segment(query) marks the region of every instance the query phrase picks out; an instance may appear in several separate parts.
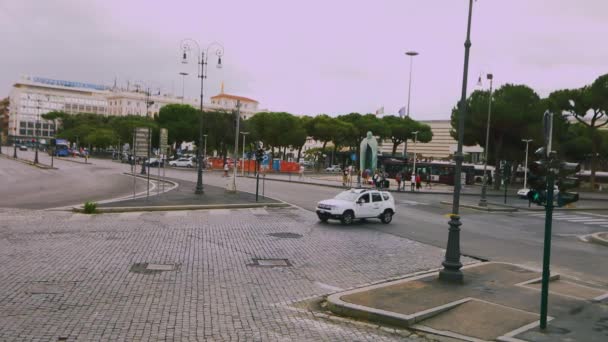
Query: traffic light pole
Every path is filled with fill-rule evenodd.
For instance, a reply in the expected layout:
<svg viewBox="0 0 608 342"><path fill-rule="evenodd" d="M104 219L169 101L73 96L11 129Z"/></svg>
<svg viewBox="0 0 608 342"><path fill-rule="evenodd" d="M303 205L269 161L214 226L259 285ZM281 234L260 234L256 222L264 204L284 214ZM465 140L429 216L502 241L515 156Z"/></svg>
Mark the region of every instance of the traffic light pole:
<svg viewBox="0 0 608 342"><path fill-rule="evenodd" d="M256 159L256 202L258 202L259 186L259 168L260 170L259 163L259 159Z"/></svg>
<svg viewBox="0 0 608 342"><path fill-rule="evenodd" d="M547 197L545 223L544 248L543 251L543 265L541 290L540 327L543 331L547 326L548 296L548 291L550 275L550 259L551 247L552 225L553 200L555 180L554 172L550 169L547 175Z"/></svg>

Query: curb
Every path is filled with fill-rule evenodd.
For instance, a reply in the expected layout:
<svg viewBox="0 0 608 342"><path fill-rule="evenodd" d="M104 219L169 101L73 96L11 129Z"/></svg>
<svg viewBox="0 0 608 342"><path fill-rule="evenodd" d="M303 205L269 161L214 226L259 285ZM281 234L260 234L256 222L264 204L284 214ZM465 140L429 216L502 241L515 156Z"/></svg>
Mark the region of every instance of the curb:
<svg viewBox="0 0 608 342"><path fill-rule="evenodd" d="M601 245L608 246L608 239L603 238L599 235L604 234L606 234L606 232L600 232L592 234L589 237L590 241Z"/></svg>
<svg viewBox="0 0 608 342"><path fill-rule="evenodd" d="M27 160L19 158L15 158L7 156L3 153L0 157L10 160L12 160L20 162L24 164L39 168L39 169L52 170L56 170L59 168L53 167L49 166L51 165L42 164L40 163L36 164L32 161Z"/></svg>
<svg viewBox="0 0 608 342"><path fill-rule="evenodd" d="M493 212L514 212L518 211L518 208L497 208L483 207L476 205L474 205L460 204L460 207L468 208L482 211ZM444 201L440 201L440 204L452 205L453 203L452 202Z"/></svg>
<svg viewBox="0 0 608 342"><path fill-rule="evenodd" d="M199 210L222 209L236 209L268 207L269 208L279 208L290 207L290 205L286 203L252 203L248 204L221 204L199 205L186 205L164 206L152 206L130 207L112 207L96 208L96 214L111 213L136 212L169 211L188 210ZM72 212L84 213L84 207L82 206L72 208Z"/></svg>
<svg viewBox="0 0 608 342"><path fill-rule="evenodd" d="M76 163L88 165L93 165L93 163L89 162L87 162L87 163L75 160L73 160L61 157L55 157L55 159L63 161L71 162Z"/></svg>

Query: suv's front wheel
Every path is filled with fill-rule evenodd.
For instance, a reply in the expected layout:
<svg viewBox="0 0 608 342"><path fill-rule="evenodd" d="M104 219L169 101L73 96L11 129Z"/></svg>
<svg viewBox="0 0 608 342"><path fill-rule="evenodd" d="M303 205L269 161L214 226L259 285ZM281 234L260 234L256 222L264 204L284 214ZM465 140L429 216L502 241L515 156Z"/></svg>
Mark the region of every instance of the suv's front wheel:
<svg viewBox="0 0 608 342"><path fill-rule="evenodd" d="M342 215L341 219L341 223L345 225L348 225L352 223L354 219L354 214L352 210L346 210Z"/></svg>
<svg viewBox="0 0 608 342"><path fill-rule="evenodd" d="M390 209L387 209L381 216L380 218L382 222L382 223L387 224L391 222L392 221L393 213Z"/></svg>

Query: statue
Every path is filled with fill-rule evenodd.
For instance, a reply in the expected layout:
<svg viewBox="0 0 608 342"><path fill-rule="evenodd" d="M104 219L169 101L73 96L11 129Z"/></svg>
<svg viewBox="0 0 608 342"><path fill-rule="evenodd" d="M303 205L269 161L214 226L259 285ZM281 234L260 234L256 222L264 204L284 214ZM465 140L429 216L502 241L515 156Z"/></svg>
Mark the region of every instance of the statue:
<svg viewBox="0 0 608 342"><path fill-rule="evenodd" d="M360 146L360 173L366 170L370 170L370 173L372 173L376 170L377 166L377 162L378 144L376 140L371 131L367 131L367 137L362 140Z"/></svg>

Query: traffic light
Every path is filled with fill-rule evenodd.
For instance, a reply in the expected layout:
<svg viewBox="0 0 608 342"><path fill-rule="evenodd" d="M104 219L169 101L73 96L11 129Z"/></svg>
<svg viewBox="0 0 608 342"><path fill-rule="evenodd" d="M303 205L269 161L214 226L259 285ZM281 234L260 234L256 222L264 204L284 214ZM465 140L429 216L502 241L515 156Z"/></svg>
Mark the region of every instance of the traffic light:
<svg viewBox="0 0 608 342"><path fill-rule="evenodd" d="M576 177L576 173L580 170L580 163L561 162L559 165L559 170L558 175L557 184L559 191L557 198L557 203L559 207L561 207L579 200L579 195L575 192L568 192L569 189L577 188L580 184L580 180Z"/></svg>
<svg viewBox="0 0 608 342"><path fill-rule="evenodd" d="M546 162L544 160L540 160L529 164L528 182L530 189L527 195L530 202L540 205L546 204L547 176L548 171Z"/></svg>

